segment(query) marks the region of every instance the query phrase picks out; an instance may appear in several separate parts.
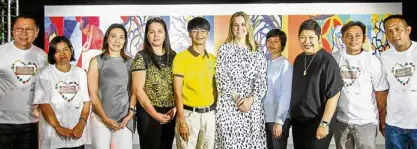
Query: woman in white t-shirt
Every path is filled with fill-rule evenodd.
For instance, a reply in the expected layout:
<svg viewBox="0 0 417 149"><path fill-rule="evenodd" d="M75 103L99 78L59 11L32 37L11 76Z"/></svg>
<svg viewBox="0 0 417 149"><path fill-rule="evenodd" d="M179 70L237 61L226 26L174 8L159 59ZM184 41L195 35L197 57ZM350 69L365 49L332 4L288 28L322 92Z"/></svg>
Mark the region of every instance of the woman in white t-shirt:
<svg viewBox="0 0 417 149"><path fill-rule="evenodd" d="M36 77L36 80L34 104L39 105L42 115L40 122L40 148L43 149L60 148L83 149L86 142L85 132L84 129L87 123L90 107L90 102L87 85L87 77L86 72L82 69L70 64L70 61L74 61L74 51L69 39L63 36L57 36L51 40L48 55L48 60L51 65L47 66L38 73Z"/></svg>

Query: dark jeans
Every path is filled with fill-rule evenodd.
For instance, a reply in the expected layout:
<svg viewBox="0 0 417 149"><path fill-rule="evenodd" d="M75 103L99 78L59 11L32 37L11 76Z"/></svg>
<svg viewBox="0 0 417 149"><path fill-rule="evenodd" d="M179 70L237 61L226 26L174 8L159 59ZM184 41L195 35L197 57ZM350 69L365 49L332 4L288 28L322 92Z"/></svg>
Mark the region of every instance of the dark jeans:
<svg viewBox="0 0 417 149"><path fill-rule="evenodd" d="M37 123L30 123L28 124L0 124L0 149L34 149L38 148L38 132Z"/></svg>
<svg viewBox="0 0 417 149"><path fill-rule="evenodd" d="M395 126L391 126L387 124L385 126L385 145L386 149L412 149L417 149L417 129L403 129Z"/></svg>
<svg viewBox="0 0 417 149"><path fill-rule="evenodd" d="M59 148L62 149L84 149L84 145L82 145L82 146L70 148Z"/></svg>
<svg viewBox="0 0 417 149"><path fill-rule="evenodd" d="M283 126L282 127L282 133L280 138L278 139L274 138L273 128L275 123L274 122L266 123L265 132L266 130L267 145L268 149L287 149L287 145L289 136L289 130L291 126L291 119L287 118L285 121Z"/></svg>
<svg viewBox="0 0 417 149"><path fill-rule="evenodd" d="M328 135L324 138L319 140L316 137L317 130L319 126L322 116L318 116L318 117L310 119L304 120L291 119L292 129L294 148L295 149L328 149L335 130L336 128L336 122L335 115L332 119L329 125L329 131Z"/></svg>
<svg viewBox="0 0 417 149"><path fill-rule="evenodd" d="M142 107L137 107L138 111L137 115L138 119L138 123L137 128L139 136L140 148L143 149L172 149L173 141L175 133L175 118L170 122L164 123L166 124L161 124L150 116ZM173 108L168 108L154 107L157 112L165 114L166 113Z"/></svg>

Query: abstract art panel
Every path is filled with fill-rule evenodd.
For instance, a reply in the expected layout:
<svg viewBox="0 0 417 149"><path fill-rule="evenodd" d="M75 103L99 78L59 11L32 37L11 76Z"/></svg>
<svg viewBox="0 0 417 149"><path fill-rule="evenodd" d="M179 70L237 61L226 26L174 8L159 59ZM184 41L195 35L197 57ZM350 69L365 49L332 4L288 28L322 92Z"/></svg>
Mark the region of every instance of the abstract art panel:
<svg viewBox="0 0 417 149"><path fill-rule="evenodd" d="M109 26L114 23L120 23L127 29L127 46L124 53L133 58L137 52L143 49L146 22L151 18L157 17L161 18L166 22L171 46L174 51L179 52L187 48L192 44L187 29L187 25L188 21L197 16L206 18L211 26L206 45L206 50L210 53L216 55L218 49L224 42L229 32L229 23L233 12L227 12L230 10L223 8L239 9L247 6L245 5L233 5L234 7L219 5L202 5L206 13L200 14L192 14L182 15L190 11L201 13L199 4L198 5L185 6L187 11L174 11L169 9L165 9L158 13L150 11L160 6L153 6L151 9L145 6L122 6L131 11L140 11L140 13L127 13L129 15L121 15L130 11L121 11L113 6L97 6L97 8L90 7L78 6L74 6L69 9L58 7L46 7L46 16L44 19L45 31L44 48L46 52L48 51L49 41L54 37L59 35L68 37L71 41L74 48L76 61L72 63L87 70L91 58L102 52L104 34ZM285 9L289 10L296 6L273 4L265 6L265 13L258 13L264 10L251 10L248 5L247 12L256 12L256 15L249 15L251 24L253 28L254 37L259 49L268 58L269 53L266 47L266 34L272 29L278 28L284 31L287 35L287 41L286 46L282 54L292 63L298 54L302 52L298 38L298 30L301 23L308 19L313 19L317 21L321 27L322 31L321 42L323 48L330 53L346 49L342 41L341 27L349 21L361 21L367 26L366 39L363 48L370 51L377 56L382 52L386 51L390 46L385 36L382 20L391 14L385 10L396 10L397 4L374 4L370 5L357 3L356 8L346 8L352 13L345 13L338 14L341 5L337 4L339 9L327 8L314 8L315 11L328 10L334 13L308 13L313 10L294 10L299 13L292 14L272 13ZM375 5L380 5L380 13L356 13L360 7L372 7ZM85 10L86 16L74 15L70 14L80 14L77 10ZM98 13L94 13L106 9L111 9L116 11L110 13L106 12ZM388 7L393 9L382 9ZM313 4L302 4L305 5L315 5ZM360 10L366 12L367 9ZM160 7L167 8L165 5ZM209 15L213 13L217 15ZM143 9L136 9L139 7Z"/></svg>

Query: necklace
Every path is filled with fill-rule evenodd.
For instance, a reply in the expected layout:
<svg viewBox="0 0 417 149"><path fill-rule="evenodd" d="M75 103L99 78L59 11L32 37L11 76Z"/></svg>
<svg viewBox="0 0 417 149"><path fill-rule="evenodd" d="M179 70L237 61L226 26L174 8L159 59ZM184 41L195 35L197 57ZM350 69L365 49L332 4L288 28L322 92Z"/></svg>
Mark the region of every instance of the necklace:
<svg viewBox="0 0 417 149"><path fill-rule="evenodd" d="M317 52L316 52L313 57L312 60L311 59L308 65L306 64L306 58L307 60L306 55L305 53L305 61L304 59L305 62L304 68L305 67L303 74L305 77L307 73L307 71L310 65L314 59ZM307 65L307 67L305 66Z"/></svg>

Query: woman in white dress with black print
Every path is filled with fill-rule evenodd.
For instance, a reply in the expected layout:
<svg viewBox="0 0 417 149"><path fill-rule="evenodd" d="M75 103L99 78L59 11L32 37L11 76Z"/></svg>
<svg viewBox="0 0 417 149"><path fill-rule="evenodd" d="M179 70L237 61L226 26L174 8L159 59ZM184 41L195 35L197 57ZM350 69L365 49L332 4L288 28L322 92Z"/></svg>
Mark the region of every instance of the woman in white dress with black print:
<svg viewBox="0 0 417 149"><path fill-rule="evenodd" d="M266 148L266 140L265 127L264 112L262 103L262 99L265 94L267 89L266 80L266 73L267 67L266 60L261 52L258 51L254 39L252 27L248 15L243 12L237 12L231 16L228 36L225 43L219 48L216 66L216 81L219 94L217 102L216 125L216 146L220 149L261 149Z"/></svg>

